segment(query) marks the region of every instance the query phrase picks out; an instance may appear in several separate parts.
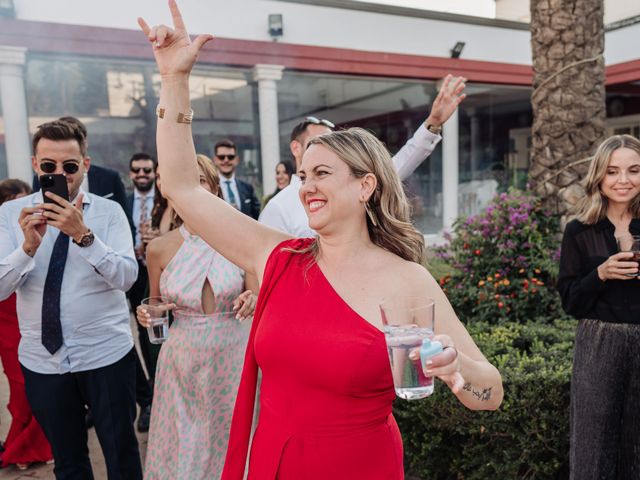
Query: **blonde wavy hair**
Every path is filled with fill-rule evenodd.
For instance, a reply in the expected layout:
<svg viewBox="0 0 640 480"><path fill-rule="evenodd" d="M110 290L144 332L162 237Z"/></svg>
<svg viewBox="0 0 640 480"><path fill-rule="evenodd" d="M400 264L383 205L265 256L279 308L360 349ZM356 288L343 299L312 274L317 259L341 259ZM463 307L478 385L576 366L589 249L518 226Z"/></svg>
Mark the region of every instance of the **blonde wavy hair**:
<svg viewBox="0 0 640 480"><path fill-rule="evenodd" d="M585 224L593 225L606 217L608 205L608 201L606 197L602 192L600 187L604 179L613 153L620 148L628 148L640 155L640 140L630 135L613 135L603 141L599 146L590 165L585 181L585 185L586 195L577 206L574 218ZM640 218L640 194L632 199L629 210L633 218Z"/></svg>
<svg viewBox="0 0 640 480"><path fill-rule="evenodd" d="M202 172L214 195L223 198L222 192L220 186L220 180L218 172L210 158L203 154L197 154L197 165ZM183 224L183 221L176 211L172 209L172 213L171 230Z"/></svg>
<svg viewBox="0 0 640 480"><path fill-rule="evenodd" d="M367 174L373 174L377 180L376 189L367 202L367 206L377 225L374 224L370 216L366 214L368 233L374 244L406 260L423 264L425 253L424 237L410 222L410 208L399 177L393 167L391 157L384 145L372 134L361 128L351 128L347 130L333 132L314 137L309 141L309 145L322 145L337 155L349 167L351 174L358 178L362 178ZM311 251L317 258L319 246L317 241L303 252Z"/></svg>
<svg viewBox="0 0 640 480"><path fill-rule="evenodd" d="M220 184L220 178L217 170L214 165L212 159L205 155L201 154L197 154L197 163L212 191L217 197L223 198L221 189Z"/></svg>

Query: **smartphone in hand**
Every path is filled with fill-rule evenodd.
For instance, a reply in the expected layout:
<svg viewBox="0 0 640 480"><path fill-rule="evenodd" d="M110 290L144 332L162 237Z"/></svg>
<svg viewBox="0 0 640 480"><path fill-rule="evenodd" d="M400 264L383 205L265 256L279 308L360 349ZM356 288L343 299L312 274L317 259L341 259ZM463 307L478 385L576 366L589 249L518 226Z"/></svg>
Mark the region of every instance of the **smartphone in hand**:
<svg viewBox="0 0 640 480"><path fill-rule="evenodd" d="M43 198L45 203L56 203L54 200L45 196L45 192L49 191L69 201L69 195L66 177L61 174L44 174L39 177Z"/></svg>

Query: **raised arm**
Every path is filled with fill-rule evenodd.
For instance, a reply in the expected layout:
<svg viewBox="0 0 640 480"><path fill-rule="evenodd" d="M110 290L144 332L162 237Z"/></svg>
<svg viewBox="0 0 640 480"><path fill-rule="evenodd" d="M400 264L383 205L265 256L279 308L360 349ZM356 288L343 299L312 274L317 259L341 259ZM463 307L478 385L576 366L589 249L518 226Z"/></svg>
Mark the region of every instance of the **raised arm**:
<svg viewBox="0 0 640 480"><path fill-rule="evenodd" d="M466 79L462 77L455 78L450 74L443 79L441 88L432 105L429 115L422 125L418 128L411 139L394 155L393 160L394 167L403 181L408 178L433 151L442 138L439 132L467 95L464 92Z"/></svg>
<svg viewBox="0 0 640 480"><path fill-rule="evenodd" d="M154 56L162 79L157 130L157 147L163 194L169 199L178 213L186 223L192 226L198 235L230 261L249 273L254 273L260 280L269 254L278 243L288 238L286 234L267 227L244 215L222 200L200 187L191 127L187 114L190 112L189 81L190 72L203 45L214 37L210 35L199 35L191 42L175 0L168 0L173 22L173 29L164 25L150 27L139 17L138 22L143 32L153 45Z"/></svg>

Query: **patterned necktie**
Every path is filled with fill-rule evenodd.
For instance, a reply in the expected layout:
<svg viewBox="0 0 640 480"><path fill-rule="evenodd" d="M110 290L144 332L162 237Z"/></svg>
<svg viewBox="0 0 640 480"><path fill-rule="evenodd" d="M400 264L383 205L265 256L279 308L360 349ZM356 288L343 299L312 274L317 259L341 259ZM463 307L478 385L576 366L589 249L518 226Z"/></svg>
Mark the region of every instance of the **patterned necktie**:
<svg viewBox="0 0 640 480"><path fill-rule="evenodd" d="M225 180L224 182L226 185L228 201L228 203L232 204L233 206L237 208L236 198L234 193L231 187L231 180Z"/></svg>
<svg viewBox="0 0 640 480"><path fill-rule="evenodd" d="M42 344L52 355L59 350L63 343L62 330L60 316L60 293L68 251L69 241L69 236L61 232L56 240L52 251L49 265L44 287L42 309Z"/></svg>
<svg viewBox="0 0 640 480"><path fill-rule="evenodd" d="M147 222L148 213L147 202L147 196L145 195L140 197L140 209L139 226L141 226L146 222Z"/></svg>

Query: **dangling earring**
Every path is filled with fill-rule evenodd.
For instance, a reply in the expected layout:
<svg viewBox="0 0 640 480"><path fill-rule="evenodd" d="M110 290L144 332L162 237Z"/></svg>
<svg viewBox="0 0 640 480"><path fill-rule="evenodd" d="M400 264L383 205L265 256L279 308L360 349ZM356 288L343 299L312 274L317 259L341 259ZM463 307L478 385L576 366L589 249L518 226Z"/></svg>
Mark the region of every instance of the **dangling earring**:
<svg viewBox="0 0 640 480"><path fill-rule="evenodd" d="M365 202L364 206L365 208L366 213L374 227L378 227L378 224L377 219L375 213L369 206L368 202Z"/></svg>

